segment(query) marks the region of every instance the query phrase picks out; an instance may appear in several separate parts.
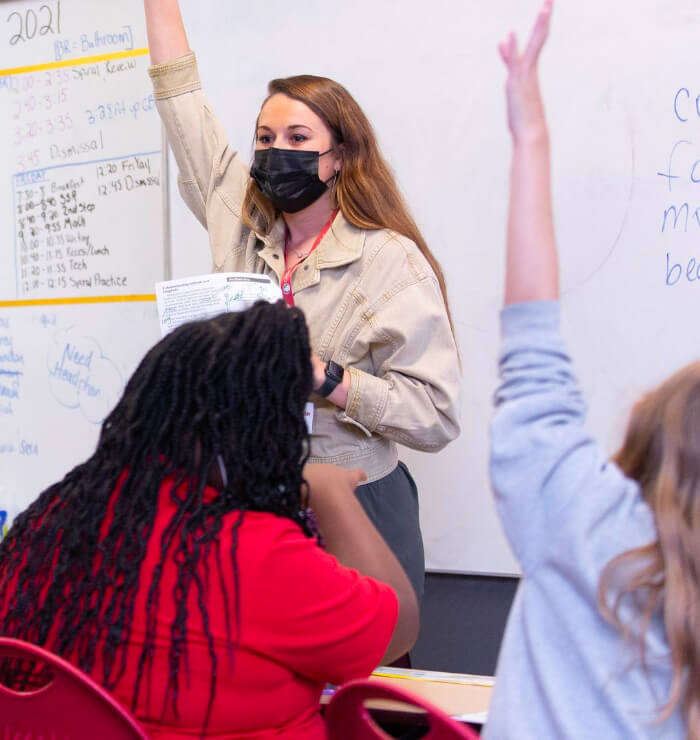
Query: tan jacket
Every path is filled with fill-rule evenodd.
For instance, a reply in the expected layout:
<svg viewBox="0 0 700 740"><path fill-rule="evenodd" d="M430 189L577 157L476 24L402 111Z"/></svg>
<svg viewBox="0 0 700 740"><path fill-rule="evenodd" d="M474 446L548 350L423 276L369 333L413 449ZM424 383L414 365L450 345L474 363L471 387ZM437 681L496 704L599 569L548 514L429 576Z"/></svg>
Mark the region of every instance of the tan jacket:
<svg viewBox="0 0 700 740"><path fill-rule="evenodd" d="M398 459L395 442L423 451L438 451L459 434L458 397L460 374L457 354L438 284L430 267L413 242L389 230L360 230L339 215L316 249L295 271L291 282L296 305L305 312L313 350L324 362L332 359L350 371L351 383L345 411L316 396L311 446L312 461L364 468L371 482L393 471ZM194 54L150 69L159 111L179 168L179 187L185 202L208 231L215 270L263 273L276 276L278 283L284 270L284 224L280 218L267 237L247 230L241 220L241 206L249 175L248 167L228 145L227 136L202 92Z"/></svg>

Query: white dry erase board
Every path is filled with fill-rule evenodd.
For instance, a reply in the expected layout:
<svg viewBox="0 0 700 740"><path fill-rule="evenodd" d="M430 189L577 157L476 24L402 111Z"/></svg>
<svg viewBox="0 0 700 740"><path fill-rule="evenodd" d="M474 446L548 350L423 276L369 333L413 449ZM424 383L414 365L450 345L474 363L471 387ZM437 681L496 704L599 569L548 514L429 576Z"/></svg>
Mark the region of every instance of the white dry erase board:
<svg viewBox="0 0 700 740"><path fill-rule="evenodd" d="M366 111L426 238L446 271L464 365L461 438L436 456L401 451L418 481L428 566L436 570L513 574L518 568L502 535L492 502L487 473L487 434L496 369L510 145L505 126L504 73L495 46L510 27L525 35L538 9L538 0L403 0L312 0L299 4L271 0L263 5L222 0L181 0L191 46L197 52L206 91L233 144L250 158L255 121L268 79L302 72L332 76L347 86ZM554 193L561 258L565 331L591 408L589 426L609 452L617 445L628 409L637 395L676 367L700 356L700 43L700 5L693 0L591 0L585 3L557 0L550 43L542 58L543 87L553 133ZM179 199L173 176L170 187L173 276L197 275L211 268L206 235Z"/></svg>
<svg viewBox="0 0 700 740"><path fill-rule="evenodd" d="M102 1L90 0L27 0L19 2L0 2L0 310L0 529L41 491L93 452L101 421L114 404L138 361L159 336L153 284L165 276L164 217L165 188L161 131L148 76L145 25L141 0Z"/></svg>

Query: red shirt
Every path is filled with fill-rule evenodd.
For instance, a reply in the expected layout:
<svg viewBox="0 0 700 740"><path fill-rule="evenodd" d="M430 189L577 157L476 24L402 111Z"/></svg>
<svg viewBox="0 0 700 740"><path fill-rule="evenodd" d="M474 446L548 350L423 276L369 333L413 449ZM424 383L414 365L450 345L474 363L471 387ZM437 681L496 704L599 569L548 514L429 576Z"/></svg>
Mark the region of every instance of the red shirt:
<svg viewBox="0 0 700 740"><path fill-rule="evenodd" d="M337 684L367 675L379 664L394 630L399 605L391 587L342 566L292 521L269 513L246 512L238 531L239 602L241 631L231 666L227 646L226 611L219 579L214 546L199 571L208 588L207 609L218 662L215 697L206 738L266 738L281 736L287 739L325 740L325 727L319 711L320 694L326 681ZM149 693L148 672L144 670L136 716L152 738L184 739L199 738L209 699L211 660L197 600L197 588L193 583L188 600L188 649L189 679L181 663L177 718L168 703L162 706L167 686L170 628L175 611L171 595L177 578L172 557L164 565L157 618L154 656ZM165 481L160 492L159 509L143 565L132 624L126 671L113 694L129 708L145 631L147 594L153 570L160 558L161 535L176 509L170 499L171 484ZM233 623L235 589L231 557L232 525L240 519L239 511L226 516L217 542L229 599L229 614ZM92 676L99 681L102 666L97 660ZM212 488L208 490L209 497L218 495Z"/></svg>

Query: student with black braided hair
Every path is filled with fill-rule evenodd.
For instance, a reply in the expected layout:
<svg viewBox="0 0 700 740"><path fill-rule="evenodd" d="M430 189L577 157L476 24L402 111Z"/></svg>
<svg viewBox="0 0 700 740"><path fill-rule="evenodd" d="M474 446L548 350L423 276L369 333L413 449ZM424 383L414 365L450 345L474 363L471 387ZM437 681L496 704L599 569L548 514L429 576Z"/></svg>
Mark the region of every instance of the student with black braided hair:
<svg viewBox="0 0 700 740"><path fill-rule="evenodd" d="M303 467L309 449L303 409L313 382L308 333L302 312L280 302L183 326L168 335L148 353L128 383L124 395L106 419L94 454L46 491L18 517L0 546L0 633L42 645L79 666L130 708L152 737L324 738L318 703L323 685L366 675L383 659L390 661L410 648L417 634L417 599L400 565L367 518L353 493L364 474L323 465Z"/></svg>

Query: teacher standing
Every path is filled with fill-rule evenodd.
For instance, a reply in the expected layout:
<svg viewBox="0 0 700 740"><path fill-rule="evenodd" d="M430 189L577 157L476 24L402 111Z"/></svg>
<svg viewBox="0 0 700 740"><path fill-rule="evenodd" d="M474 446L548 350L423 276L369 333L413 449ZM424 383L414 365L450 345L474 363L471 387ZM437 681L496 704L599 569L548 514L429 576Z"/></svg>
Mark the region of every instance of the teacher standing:
<svg viewBox="0 0 700 740"><path fill-rule="evenodd" d="M272 80L255 125L256 148L251 168L229 145L226 135L202 91L194 54L190 51L177 0L144 0L156 101L179 169L179 187L184 200L208 232L215 270L268 274L280 284L286 302L303 310L310 330L315 381L309 416L312 427L310 460L365 470L368 482L356 489L360 502L402 564L420 600L423 591L424 561L416 486L405 465L399 461L396 444L435 453L457 436L460 368L442 272L404 204L390 170L380 154L370 123L346 89L328 78L304 75ZM270 352L284 352L284 347L270 347Z"/></svg>

